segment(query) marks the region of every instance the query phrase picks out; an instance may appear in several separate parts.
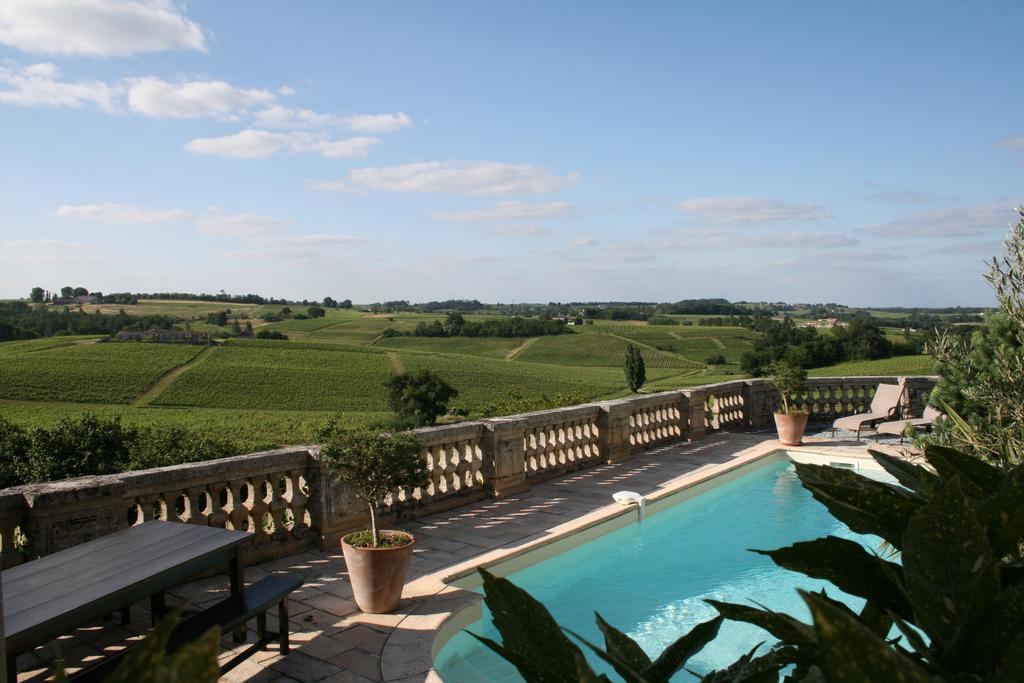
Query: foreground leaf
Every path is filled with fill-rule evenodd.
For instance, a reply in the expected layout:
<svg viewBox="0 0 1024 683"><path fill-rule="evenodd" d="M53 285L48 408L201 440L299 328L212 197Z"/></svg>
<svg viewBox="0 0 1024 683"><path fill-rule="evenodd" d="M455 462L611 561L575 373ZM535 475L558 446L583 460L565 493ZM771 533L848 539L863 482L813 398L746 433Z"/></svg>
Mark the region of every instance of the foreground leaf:
<svg viewBox="0 0 1024 683"><path fill-rule="evenodd" d="M646 677L653 681L666 681L684 666L686 662L712 640L716 637L724 618L720 616L709 621L700 623L665 649L648 670L644 672Z"/></svg>
<svg viewBox="0 0 1024 683"><path fill-rule="evenodd" d="M903 570L898 564L886 561L867 552L862 545L854 541L833 536L827 536L813 541L799 542L784 548L768 551L754 550L753 552L769 556L775 563L787 569L831 582L844 592L862 597L907 619L913 619L913 612L903 588Z"/></svg>
<svg viewBox="0 0 1024 683"><path fill-rule="evenodd" d="M644 672L651 664L651 660L637 643L628 636L606 622L599 614L595 613L596 622L605 639L605 648L608 654L627 665L632 672ZM617 672L625 678L627 675L619 666L615 666Z"/></svg>
<svg viewBox="0 0 1024 683"><path fill-rule="evenodd" d="M934 473L923 467L910 462L902 458L896 457L878 450L869 449L869 453L880 465L902 485L918 493L925 493L938 483L938 478Z"/></svg>
<svg viewBox="0 0 1024 683"><path fill-rule="evenodd" d="M915 609L916 623L927 632L934 646L946 650L954 648L962 636L976 625L978 617L986 610L1000 591L999 574L992 557L986 535L962 493L958 477L954 477L940 489L912 520L907 529L907 542L903 555L906 589Z"/></svg>
<svg viewBox="0 0 1024 683"><path fill-rule="evenodd" d="M925 458L943 480L959 477L964 493L973 498L984 498L998 490L1002 484L1004 476L1000 470L978 457L964 453L952 448L935 444L928 444L925 449Z"/></svg>
<svg viewBox="0 0 1024 683"><path fill-rule="evenodd" d="M855 532L880 536L897 549L902 549L903 535L909 521L924 502L921 498L901 487L875 481L849 471L833 467L795 463L796 471L803 484L817 500L826 506L833 515Z"/></svg>
<svg viewBox="0 0 1024 683"><path fill-rule="evenodd" d="M894 683L931 683L932 679L920 665L891 647L882 639L872 633L855 618L814 594L801 591L802 596L811 610L819 643L817 661L828 683L863 683L867 681L884 681Z"/></svg>
<svg viewBox="0 0 1024 683"><path fill-rule="evenodd" d="M530 683L573 682L579 678L581 660L586 667L582 652L565 635L545 607L527 592L506 579L497 577L483 569L477 569L482 576L486 603L492 614L494 624L503 639L501 645L476 636L479 640L515 665Z"/></svg>
<svg viewBox="0 0 1024 683"><path fill-rule="evenodd" d="M816 638L812 627L787 614L739 604L718 601L710 599L703 600L712 606L723 616L734 621L740 621L752 624L761 628L785 643L812 646L816 644Z"/></svg>

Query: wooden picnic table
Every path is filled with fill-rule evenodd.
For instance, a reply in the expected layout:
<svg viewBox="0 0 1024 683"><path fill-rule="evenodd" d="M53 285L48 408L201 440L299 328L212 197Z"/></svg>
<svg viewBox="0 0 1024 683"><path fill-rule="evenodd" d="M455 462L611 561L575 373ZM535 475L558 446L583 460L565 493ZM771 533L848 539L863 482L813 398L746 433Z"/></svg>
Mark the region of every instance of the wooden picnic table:
<svg viewBox="0 0 1024 683"><path fill-rule="evenodd" d="M156 612L163 609L163 592L208 569L228 563L231 595L238 596L244 590L241 545L251 539L250 533L174 522L150 521L2 571L3 609L9 682L16 683L16 656L149 597Z"/></svg>

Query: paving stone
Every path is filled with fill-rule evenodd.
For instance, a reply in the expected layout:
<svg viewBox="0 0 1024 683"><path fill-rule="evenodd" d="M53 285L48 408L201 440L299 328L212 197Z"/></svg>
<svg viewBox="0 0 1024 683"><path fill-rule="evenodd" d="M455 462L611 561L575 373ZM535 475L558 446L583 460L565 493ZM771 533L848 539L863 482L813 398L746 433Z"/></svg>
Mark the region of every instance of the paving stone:
<svg viewBox="0 0 1024 683"><path fill-rule="evenodd" d="M368 653L358 649L352 649L329 659L330 663L363 677L372 681L381 681L380 666L380 655Z"/></svg>
<svg viewBox="0 0 1024 683"><path fill-rule="evenodd" d="M344 643L370 653L377 653L381 651L388 637L387 633L365 625L357 625L335 634L335 638Z"/></svg>
<svg viewBox="0 0 1024 683"><path fill-rule="evenodd" d="M339 667L326 661L310 656L298 651L293 651L274 662L270 668L276 672L287 675L300 681L311 683L325 678L339 671Z"/></svg>
<svg viewBox="0 0 1024 683"><path fill-rule="evenodd" d="M300 600L304 605L316 609L332 614L341 618L358 610L354 601L348 599L325 593L321 593L314 597Z"/></svg>
<svg viewBox="0 0 1024 683"><path fill-rule="evenodd" d="M322 683L373 683L373 679L369 679L351 671L344 670L320 682Z"/></svg>

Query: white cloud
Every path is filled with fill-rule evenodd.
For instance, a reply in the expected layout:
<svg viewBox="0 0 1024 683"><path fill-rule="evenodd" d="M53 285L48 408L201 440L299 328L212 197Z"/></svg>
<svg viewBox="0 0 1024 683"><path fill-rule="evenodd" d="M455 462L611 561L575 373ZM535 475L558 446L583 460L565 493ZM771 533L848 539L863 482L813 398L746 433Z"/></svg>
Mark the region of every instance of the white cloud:
<svg viewBox="0 0 1024 683"><path fill-rule="evenodd" d="M167 0L0 0L0 43L28 52L96 56L124 56L136 53L181 49L205 50L205 40L201 28L184 15L181 8Z"/></svg>
<svg viewBox="0 0 1024 683"><path fill-rule="evenodd" d="M197 138L187 143L184 148L192 153L250 159L269 157L279 152L300 153L312 152L328 158L345 158L367 157L369 150L380 140L370 137L356 137L334 140L305 132L294 132L284 133L248 129L235 134L213 138Z"/></svg>
<svg viewBox="0 0 1024 683"><path fill-rule="evenodd" d="M236 134L213 138L197 138L190 141L184 146L186 150L194 153L241 158L264 158L290 146L291 134L254 130L244 130Z"/></svg>
<svg viewBox="0 0 1024 683"><path fill-rule="evenodd" d="M224 214L218 211L213 211L199 217L196 222L196 226L199 232L209 235L254 238L268 235L290 224L290 221L248 213L230 214Z"/></svg>
<svg viewBox="0 0 1024 683"><path fill-rule="evenodd" d="M1010 149L1019 150L1024 150L1024 136L1018 136L1003 139L999 141L1000 146Z"/></svg>
<svg viewBox="0 0 1024 683"><path fill-rule="evenodd" d="M60 80L60 70L52 63L38 63L23 67L13 64L0 64L0 102L28 107L41 106L80 108L95 106L110 113L118 111L117 99L120 91L118 87L109 85L101 81L85 81L71 82Z"/></svg>
<svg viewBox="0 0 1024 683"><path fill-rule="evenodd" d="M516 194L534 194L551 192L576 184L579 180L579 174L573 173L558 177L535 165L482 161L433 161L385 167L371 167L351 170L348 177L349 183L363 188L399 192L442 192L475 195Z"/></svg>
<svg viewBox="0 0 1024 683"><path fill-rule="evenodd" d="M568 242L568 246L573 247L581 247L592 246L596 245L596 241L594 239L587 237L582 237L573 239Z"/></svg>
<svg viewBox="0 0 1024 683"><path fill-rule="evenodd" d="M275 96L267 90L241 89L223 81L197 81L178 83L170 83L155 77L146 77L129 81L128 90L128 105L134 112L157 118L186 118L213 117L224 120L236 120L250 108L273 102Z"/></svg>
<svg viewBox="0 0 1024 683"><path fill-rule="evenodd" d="M179 209L163 209L113 203L103 203L101 204L63 205L56 210L57 216L77 218L94 222L112 224L140 224L173 223L188 220L191 216L190 212Z"/></svg>
<svg viewBox="0 0 1024 683"><path fill-rule="evenodd" d="M320 113L306 109L287 107L279 104L275 104L255 113L254 120L259 125L272 128L319 128L337 125L337 117L327 114Z"/></svg>
<svg viewBox="0 0 1024 683"><path fill-rule="evenodd" d="M732 197L730 198L695 198L682 201L676 204L676 209L682 213L698 216L706 220L721 224L740 223L769 223L824 220L832 218L832 214L824 206L806 203L751 197Z"/></svg>
<svg viewBox="0 0 1024 683"><path fill-rule="evenodd" d="M533 204L521 201L504 201L491 208L476 210L448 211L434 214L433 218L440 220L460 222L478 222L502 220L515 220L564 215L572 211L572 205L568 202L553 202L538 204Z"/></svg>
<svg viewBox="0 0 1024 683"><path fill-rule="evenodd" d="M501 225L488 228L487 232L493 235L510 237L541 236L550 234L550 230L534 225L528 225L514 224L512 225Z"/></svg>
<svg viewBox="0 0 1024 683"><path fill-rule="evenodd" d="M413 123L410 117L404 113L399 113L350 115L341 119L341 124L351 130L357 132L376 134L390 133L406 128L411 127Z"/></svg>
<svg viewBox="0 0 1024 683"><path fill-rule="evenodd" d="M294 151L313 151L327 158L365 158L368 154L370 149L379 142L378 138L363 136L355 136L350 138L331 140L321 140L312 142L306 147Z"/></svg>
<svg viewBox="0 0 1024 683"><path fill-rule="evenodd" d="M984 203L949 207L939 209L910 213L897 219L880 224L870 226L866 229L874 234L886 237L945 237L968 236L1005 232L1009 223L1017 216L1012 201L996 201Z"/></svg>

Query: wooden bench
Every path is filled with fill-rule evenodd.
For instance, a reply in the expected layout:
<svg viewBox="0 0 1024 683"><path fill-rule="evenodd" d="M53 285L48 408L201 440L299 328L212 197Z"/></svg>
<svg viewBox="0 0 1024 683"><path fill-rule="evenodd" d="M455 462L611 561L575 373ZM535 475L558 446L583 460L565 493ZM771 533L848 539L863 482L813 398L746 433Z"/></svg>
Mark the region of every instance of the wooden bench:
<svg viewBox="0 0 1024 683"><path fill-rule="evenodd" d="M186 645L198 639L212 627L219 627L221 633L227 633L255 618L257 623L257 639L255 643L220 667L221 674L226 673L257 651L264 649L269 642L278 641L281 655L289 653L288 595L302 585L304 580L301 576L289 575L270 575L245 588L239 596L228 598L180 622L171 634L166 647L167 654L172 654ZM72 681L88 683L101 681L115 669L129 649L103 660L74 676ZM267 630L266 612L276 604L278 605L278 631L274 633Z"/></svg>

